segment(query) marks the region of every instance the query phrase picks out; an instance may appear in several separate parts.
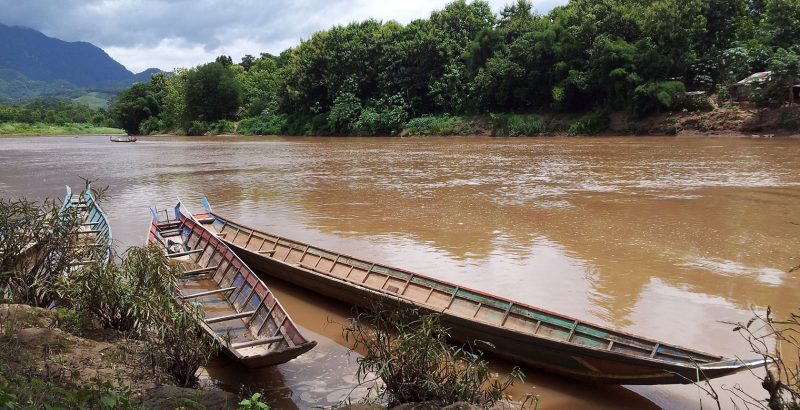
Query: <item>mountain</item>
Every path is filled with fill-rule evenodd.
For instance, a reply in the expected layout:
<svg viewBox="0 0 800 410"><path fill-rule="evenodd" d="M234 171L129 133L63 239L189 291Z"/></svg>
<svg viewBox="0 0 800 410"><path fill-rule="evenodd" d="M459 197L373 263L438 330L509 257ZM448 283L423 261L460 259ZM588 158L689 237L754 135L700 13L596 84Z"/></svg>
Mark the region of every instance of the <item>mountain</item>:
<svg viewBox="0 0 800 410"><path fill-rule="evenodd" d="M149 69L141 73L134 74L95 45L85 42L68 42L47 36L33 29L0 24L0 97L15 99L31 96L58 94L63 93L65 89L88 89L108 91L118 91L136 82L141 82L149 80L150 75L161 70Z"/></svg>

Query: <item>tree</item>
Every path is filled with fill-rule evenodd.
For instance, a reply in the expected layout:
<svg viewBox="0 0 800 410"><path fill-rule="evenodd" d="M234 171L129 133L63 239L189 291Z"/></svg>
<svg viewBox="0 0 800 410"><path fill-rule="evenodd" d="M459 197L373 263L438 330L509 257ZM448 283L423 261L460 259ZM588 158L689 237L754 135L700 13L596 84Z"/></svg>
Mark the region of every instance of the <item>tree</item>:
<svg viewBox="0 0 800 410"><path fill-rule="evenodd" d="M196 121L210 122L222 119L230 119L235 118L239 107L241 96L241 90L233 72L218 62L213 62L189 71L186 75L186 83L185 98L186 106L185 113L187 122Z"/></svg>
<svg viewBox="0 0 800 410"><path fill-rule="evenodd" d="M137 83L129 88L121 92L111 107L111 115L122 127L128 134L140 134L140 124L149 118L159 115L159 106L157 97L150 83Z"/></svg>

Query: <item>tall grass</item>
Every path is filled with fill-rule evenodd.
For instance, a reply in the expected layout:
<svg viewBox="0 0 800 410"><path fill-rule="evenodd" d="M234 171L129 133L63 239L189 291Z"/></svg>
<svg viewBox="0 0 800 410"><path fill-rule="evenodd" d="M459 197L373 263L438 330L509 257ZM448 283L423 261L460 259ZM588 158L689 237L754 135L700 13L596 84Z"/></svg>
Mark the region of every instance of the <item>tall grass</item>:
<svg viewBox="0 0 800 410"><path fill-rule="evenodd" d="M525 136L531 136L543 134L547 132L547 128L545 123L539 116L528 114L492 114L490 117L492 125L492 136L508 136L512 137Z"/></svg>

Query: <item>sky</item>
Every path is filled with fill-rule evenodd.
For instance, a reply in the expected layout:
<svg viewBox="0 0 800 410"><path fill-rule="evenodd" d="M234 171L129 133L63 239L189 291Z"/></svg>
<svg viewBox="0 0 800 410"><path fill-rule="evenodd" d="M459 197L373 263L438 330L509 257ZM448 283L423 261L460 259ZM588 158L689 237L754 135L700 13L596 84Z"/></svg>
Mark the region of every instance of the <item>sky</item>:
<svg viewBox="0 0 800 410"><path fill-rule="evenodd" d="M135 73L153 67L168 71L181 67L191 67L212 61L219 55L230 55L236 63L246 54L257 56L263 52L277 54L309 37L315 32L337 25L372 18L384 21L394 20L404 24L416 19L429 17L431 12L443 8L449 0L413 0L391 1L359 0L45 0L0 0L0 24L34 28L49 36L68 41L87 41L103 49L112 57ZM568 0L531 0L534 10L545 14L557 5L565 4ZM496 14L507 4L516 0L488 0Z"/></svg>

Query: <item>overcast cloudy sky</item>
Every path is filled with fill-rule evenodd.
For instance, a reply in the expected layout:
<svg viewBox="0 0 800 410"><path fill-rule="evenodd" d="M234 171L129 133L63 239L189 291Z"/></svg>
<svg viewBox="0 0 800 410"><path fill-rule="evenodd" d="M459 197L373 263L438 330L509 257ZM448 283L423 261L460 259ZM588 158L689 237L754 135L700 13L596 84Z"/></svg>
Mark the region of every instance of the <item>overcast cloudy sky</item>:
<svg viewBox="0 0 800 410"><path fill-rule="evenodd" d="M431 11L443 8L448 0L412 0L390 1L359 0L65 0L0 0L0 23L33 28L53 37L69 41L85 41L95 44L132 71L139 72L151 66L169 71L177 67L190 67L210 61L220 54L231 55L236 62L245 54L259 55L262 51L276 54L296 44L313 33L331 26L372 17L383 21L394 20L404 24L414 19L429 17ZM545 14L555 6L565 4L568 0L533 0L534 9ZM488 0L495 12L514 0Z"/></svg>

